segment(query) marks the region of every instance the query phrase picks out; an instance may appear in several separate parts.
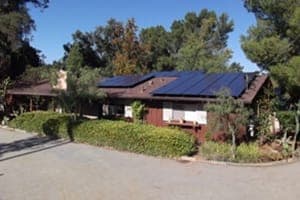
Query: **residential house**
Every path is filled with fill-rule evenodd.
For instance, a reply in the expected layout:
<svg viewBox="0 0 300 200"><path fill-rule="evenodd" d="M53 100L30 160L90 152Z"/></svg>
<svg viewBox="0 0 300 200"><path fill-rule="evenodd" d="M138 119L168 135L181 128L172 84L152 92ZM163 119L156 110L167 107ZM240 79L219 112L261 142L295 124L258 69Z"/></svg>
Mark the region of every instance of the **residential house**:
<svg viewBox="0 0 300 200"><path fill-rule="evenodd" d="M164 72L155 72L145 75L133 75L117 76L110 78L104 79L98 83L98 87L106 94L106 98L103 104L103 115L109 115L122 116L128 118L132 118L132 110L131 105L134 101L139 100L145 104L147 111L144 119L147 123L159 126L177 126L189 131L195 135L199 141L205 141L205 134L209 121L208 112L204 109L204 105L208 102L216 102L217 92L223 88L227 88L235 99L240 100L246 105L255 107L255 103L261 95L264 87L267 87L269 80L267 75L261 75L257 73L244 73L240 72L220 73L205 73L201 71L184 71L180 72L172 71L166 71Z"/></svg>

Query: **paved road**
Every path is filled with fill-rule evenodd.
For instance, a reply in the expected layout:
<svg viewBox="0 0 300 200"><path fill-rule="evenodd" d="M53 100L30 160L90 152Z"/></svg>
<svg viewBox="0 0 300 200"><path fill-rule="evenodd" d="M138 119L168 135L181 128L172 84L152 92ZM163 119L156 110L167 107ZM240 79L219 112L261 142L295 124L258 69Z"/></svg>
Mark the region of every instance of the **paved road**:
<svg viewBox="0 0 300 200"><path fill-rule="evenodd" d="M241 167L204 164L199 162L187 163L182 163L172 160L156 158L104 149L82 144L76 144L61 140L53 141L43 138L38 138L28 134L0 129L0 200L61 200L70 199L129 200L187 200L191 199L232 200L237 199L248 200L261 199L265 200L300 199L300 162L296 163L273 167Z"/></svg>

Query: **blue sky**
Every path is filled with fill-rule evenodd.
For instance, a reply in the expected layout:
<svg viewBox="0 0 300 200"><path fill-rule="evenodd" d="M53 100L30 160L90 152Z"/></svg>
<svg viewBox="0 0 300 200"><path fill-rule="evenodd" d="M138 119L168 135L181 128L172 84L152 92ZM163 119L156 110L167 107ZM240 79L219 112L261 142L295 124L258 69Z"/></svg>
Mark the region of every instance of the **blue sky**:
<svg viewBox="0 0 300 200"><path fill-rule="evenodd" d="M245 71L251 71L258 70L255 64L251 63L245 56L240 47L240 36L246 33L248 27L255 23L255 19L253 14L247 12L243 5L242 0L126 0L88 0L84 1L80 0L50 0L49 8L42 12L38 9L30 9L31 14L36 23L36 29L33 33L32 45L41 51L46 57L46 63L52 63L52 61L60 59L63 55L63 44L72 41L71 35L77 30L86 31L91 31L100 25L105 25L109 18L114 18L124 22L130 18L135 18L136 22L140 29L151 26L162 25L168 30L175 19L182 19L186 13L191 11L199 13L204 8L215 11L219 14L223 12L227 13L235 23L234 30L230 35L228 42L228 47L234 51L232 61L238 62L245 66Z"/></svg>

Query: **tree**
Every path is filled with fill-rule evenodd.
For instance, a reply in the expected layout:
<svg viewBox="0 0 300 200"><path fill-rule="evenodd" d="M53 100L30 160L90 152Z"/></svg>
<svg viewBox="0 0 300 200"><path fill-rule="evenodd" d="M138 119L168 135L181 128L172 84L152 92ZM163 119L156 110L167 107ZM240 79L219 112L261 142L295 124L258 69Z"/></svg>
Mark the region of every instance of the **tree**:
<svg viewBox="0 0 300 200"><path fill-rule="evenodd" d="M33 4L35 7L43 9L48 6L49 0L22 0L24 1L16 0L4 0L0 2L0 69L0 80L8 76L9 75L13 77L20 74L25 70L25 66L28 64L34 65L36 58L32 57L31 55L37 56L38 51L30 46L28 41L31 32L35 27L34 21L29 14L28 9L26 6L29 3ZM28 52L29 49L29 54L23 54ZM11 72L10 70L14 70ZM33 60L29 59L32 58Z"/></svg>
<svg viewBox="0 0 300 200"><path fill-rule="evenodd" d="M171 57L171 42L170 33L165 30L163 26L156 26L154 27L146 28L141 30L140 37L140 42L149 48L149 55L148 59L147 68L149 71L153 71L153 70L157 71L170 70L174 69L175 63Z"/></svg>
<svg viewBox="0 0 300 200"><path fill-rule="evenodd" d="M112 43L119 47L116 52L115 56L113 60L114 68L114 74L117 75L122 75L140 73L145 73L147 70L143 59L142 58L146 57L147 52L147 48L146 47L141 45L136 34L137 28L134 19L129 19L124 28L124 34L122 37L114 39Z"/></svg>
<svg viewBox="0 0 300 200"><path fill-rule="evenodd" d="M135 101L131 104L133 113L131 114L133 114L133 118L134 122L140 122L142 121L145 114L145 109L146 109L144 104L140 101Z"/></svg>
<svg viewBox="0 0 300 200"><path fill-rule="evenodd" d="M254 13L256 17L257 23L255 26L250 27L246 35L241 38L243 49L249 59L257 64L261 69L271 73L272 78L279 83L280 88L292 97L291 102L298 102L299 94L300 81L298 77L300 73L300 69L298 66L300 61L299 57L300 53L300 39L299 35L300 31L300 0L285 0L287 1L275 0L260 1L258 0L244 0L244 4L248 11Z"/></svg>
<svg viewBox="0 0 300 200"><path fill-rule="evenodd" d="M209 72L237 70L229 67L228 63L232 53L231 50L227 49L227 43L228 35L233 29L233 21L229 21L227 14L221 14L218 18L215 12L204 9L198 15L192 12L186 14L184 20L178 21L174 21L171 28L172 48L172 55L177 59L176 68L178 70L204 70Z"/></svg>
<svg viewBox="0 0 300 200"><path fill-rule="evenodd" d="M66 60L67 80L67 90L61 92L59 96L62 104L67 111L74 113L75 119L78 113L81 117L83 113L82 105L86 103L90 103L94 100L96 100L104 96L102 92L95 86L100 76L99 69L93 69L83 66L83 55L81 54L79 46L75 45L70 49L70 52Z"/></svg>
<svg viewBox="0 0 300 200"><path fill-rule="evenodd" d="M231 143L232 149L231 147L232 155L233 159L235 159L236 145L236 136L238 131L241 126L245 126L248 118L249 116L249 112L244 106L242 102L234 99L230 94L230 92L227 88L218 92L217 98L215 103L209 103L205 105L206 109L210 112L212 112L213 116L220 127L221 130L231 135Z"/></svg>
<svg viewBox="0 0 300 200"><path fill-rule="evenodd" d="M95 43L93 36L93 33L89 33L89 32L84 33L78 30L72 35L73 39L73 43L68 43L63 46L65 51L65 58L67 58L69 53L72 46L76 45L76 48L79 48L83 56L83 62L85 66L88 66L92 68L98 68L105 64L105 61L102 60L98 54L96 50Z"/></svg>

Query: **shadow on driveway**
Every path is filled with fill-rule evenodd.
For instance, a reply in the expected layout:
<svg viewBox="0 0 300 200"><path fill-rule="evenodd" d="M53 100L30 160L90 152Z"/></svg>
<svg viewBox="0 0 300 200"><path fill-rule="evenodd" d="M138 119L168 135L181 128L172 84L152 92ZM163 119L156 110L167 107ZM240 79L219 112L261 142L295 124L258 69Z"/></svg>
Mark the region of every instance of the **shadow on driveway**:
<svg viewBox="0 0 300 200"><path fill-rule="evenodd" d="M11 159L30 154L42 151L60 146L65 144L70 143L70 141L62 140L55 140L48 137L33 136L35 137L33 137L28 138L24 139L15 141L10 143L0 143L0 161L3 161ZM7 156L7 157L4 155L9 153L10 153L14 154L11 156ZM19 154L17 153L24 150L26 152L22 153Z"/></svg>

